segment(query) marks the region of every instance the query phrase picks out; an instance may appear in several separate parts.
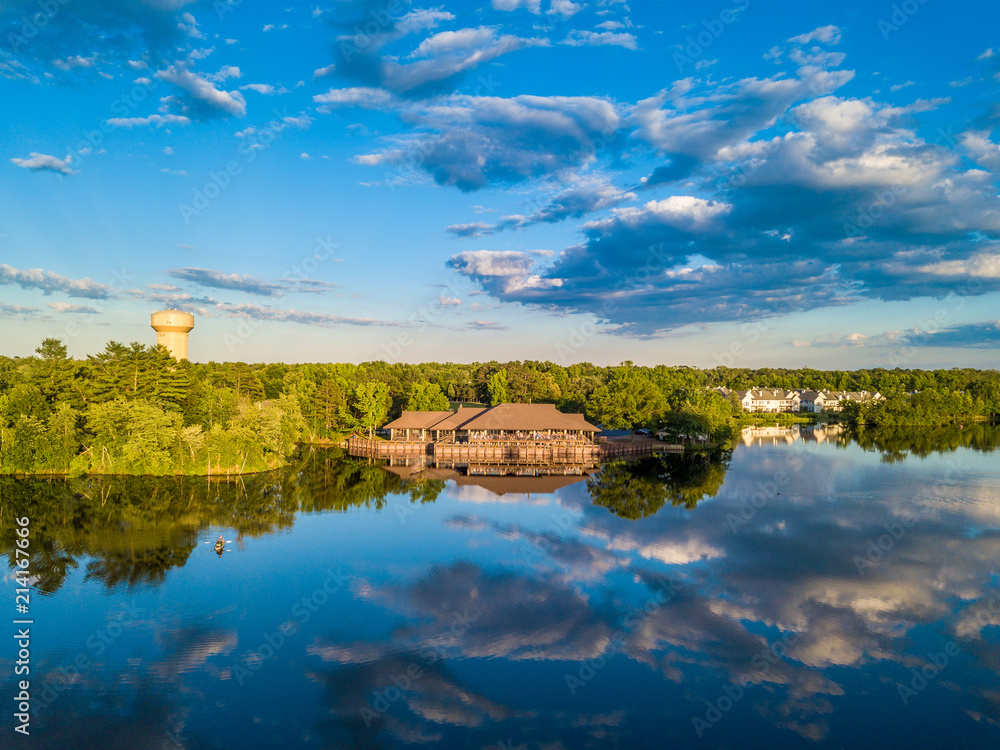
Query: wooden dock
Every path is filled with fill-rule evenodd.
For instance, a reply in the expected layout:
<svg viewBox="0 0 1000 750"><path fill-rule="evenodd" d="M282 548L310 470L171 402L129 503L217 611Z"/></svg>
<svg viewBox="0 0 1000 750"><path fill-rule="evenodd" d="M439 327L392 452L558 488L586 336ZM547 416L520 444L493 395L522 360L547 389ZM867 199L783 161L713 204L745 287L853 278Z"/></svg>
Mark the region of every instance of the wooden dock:
<svg viewBox="0 0 1000 750"><path fill-rule="evenodd" d="M380 458L405 457L432 457L436 460L456 464L492 464L541 466L603 462L623 458L650 456L662 453L684 453L684 446L646 439L638 441L622 440L595 443L584 441L518 441L422 442L375 440L353 436L347 442L348 452L353 456Z"/></svg>

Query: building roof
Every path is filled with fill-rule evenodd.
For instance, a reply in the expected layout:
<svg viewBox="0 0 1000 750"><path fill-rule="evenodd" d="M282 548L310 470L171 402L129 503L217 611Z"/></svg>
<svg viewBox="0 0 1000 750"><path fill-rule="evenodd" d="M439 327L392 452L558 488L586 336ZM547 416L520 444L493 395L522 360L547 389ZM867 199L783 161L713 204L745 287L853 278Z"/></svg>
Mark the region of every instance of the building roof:
<svg viewBox="0 0 1000 750"><path fill-rule="evenodd" d="M438 422L454 414L450 411L408 411L404 410L399 418L384 426L387 429L428 429Z"/></svg>
<svg viewBox="0 0 1000 750"><path fill-rule="evenodd" d="M530 431L555 430L569 430L599 433L599 428L587 422L582 414L559 412L553 404L513 404L507 403L488 408L460 408L455 412L404 411L398 419L386 425L385 429L483 430Z"/></svg>
<svg viewBox="0 0 1000 750"><path fill-rule="evenodd" d="M449 414L450 415L432 425L434 430L453 430L457 429L464 423L486 411L486 407L459 407L457 411Z"/></svg>
<svg viewBox="0 0 1000 750"><path fill-rule="evenodd" d="M801 391L800 396L801 400L806 401L814 401L821 397L826 398L827 396L823 391L809 390Z"/></svg>
<svg viewBox="0 0 1000 750"><path fill-rule="evenodd" d="M504 403L485 410L460 426L465 430L496 430L519 431L559 430L577 430L589 432L600 432L599 428L587 422L581 414L571 414L559 412L553 404L524 404Z"/></svg>
<svg viewBox="0 0 1000 750"><path fill-rule="evenodd" d="M750 394L752 399L777 400L785 400L797 398L799 395L797 391L787 390L779 388L761 388L759 389L751 389Z"/></svg>
<svg viewBox="0 0 1000 750"><path fill-rule="evenodd" d="M865 391L848 391L846 392L841 392L837 394L842 400L857 401L864 401L873 398L875 395Z"/></svg>

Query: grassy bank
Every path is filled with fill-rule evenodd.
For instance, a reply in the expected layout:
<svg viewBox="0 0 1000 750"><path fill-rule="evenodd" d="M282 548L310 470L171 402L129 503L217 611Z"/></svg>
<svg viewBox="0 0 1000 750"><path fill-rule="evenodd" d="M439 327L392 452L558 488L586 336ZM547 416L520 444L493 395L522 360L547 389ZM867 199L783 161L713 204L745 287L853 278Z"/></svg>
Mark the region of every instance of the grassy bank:
<svg viewBox="0 0 1000 750"><path fill-rule="evenodd" d="M817 413L807 412L805 413L752 413L741 416L737 421L740 426L773 425L811 424L837 422L839 416L835 413Z"/></svg>

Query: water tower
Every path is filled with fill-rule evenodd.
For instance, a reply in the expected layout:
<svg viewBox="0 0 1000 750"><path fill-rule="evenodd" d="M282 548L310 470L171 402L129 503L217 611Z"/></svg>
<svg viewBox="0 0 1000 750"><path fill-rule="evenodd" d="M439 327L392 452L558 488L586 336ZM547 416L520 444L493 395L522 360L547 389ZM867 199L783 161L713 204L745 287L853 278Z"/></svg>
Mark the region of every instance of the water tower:
<svg viewBox="0 0 1000 750"><path fill-rule="evenodd" d="M155 312L151 315L151 326L157 333L157 345L164 345L175 360L186 360L188 355L188 335L194 326L194 316L190 313L172 309Z"/></svg>

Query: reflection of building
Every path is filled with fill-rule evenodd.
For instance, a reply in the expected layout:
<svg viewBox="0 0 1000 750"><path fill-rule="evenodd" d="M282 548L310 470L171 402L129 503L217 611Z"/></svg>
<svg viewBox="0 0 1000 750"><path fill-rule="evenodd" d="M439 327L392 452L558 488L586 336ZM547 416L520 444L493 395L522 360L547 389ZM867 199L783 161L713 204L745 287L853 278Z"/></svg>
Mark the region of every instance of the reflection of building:
<svg viewBox="0 0 1000 750"><path fill-rule="evenodd" d="M745 427L741 432L741 441L745 445L765 445L788 444L799 439L798 424L791 428L787 427L770 425L766 426L753 426Z"/></svg>
<svg viewBox="0 0 1000 750"><path fill-rule="evenodd" d="M177 360L185 360L188 356L188 335L194 326L194 316L190 313L171 309L156 312L151 315L151 326L157 333L157 345L162 345L167 348L173 358Z"/></svg>
<svg viewBox="0 0 1000 750"><path fill-rule="evenodd" d="M845 428L839 424L832 424L826 425L822 424L800 429L799 434L802 440L808 442L822 443L834 440L845 432Z"/></svg>
<svg viewBox="0 0 1000 750"><path fill-rule="evenodd" d="M879 400L883 398L879 392L855 391L837 391L765 388L764 389L734 390L719 387L719 391L726 397L733 393L746 411L756 413L806 412L839 411L847 401L858 401Z"/></svg>
<svg viewBox="0 0 1000 750"><path fill-rule="evenodd" d="M823 443L834 439L843 432L843 427L838 424L820 424L809 426L805 425L779 426L772 425L766 426L753 426L745 427L741 432L740 440L745 446L762 445L780 445L790 444L800 440L808 442Z"/></svg>
<svg viewBox="0 0 1000 750"><path fill-rule="evenodd" d="M440 464L426 465L420 461L393 459L385 469L398 475L406 480L449 480L460 486L474 486L481 487L499 496L507 494L550 494L563 487L585 480L598 469L594 466L513 466L507 467L471 465L465 467Z"/></svg>

